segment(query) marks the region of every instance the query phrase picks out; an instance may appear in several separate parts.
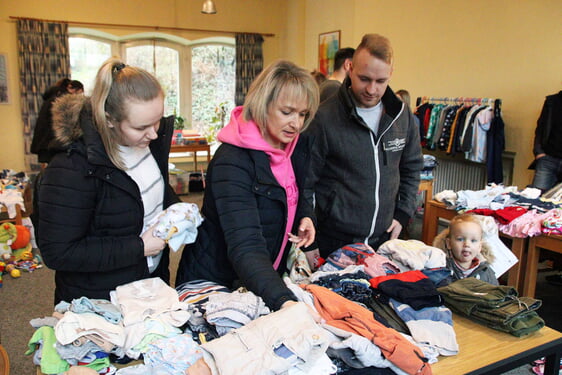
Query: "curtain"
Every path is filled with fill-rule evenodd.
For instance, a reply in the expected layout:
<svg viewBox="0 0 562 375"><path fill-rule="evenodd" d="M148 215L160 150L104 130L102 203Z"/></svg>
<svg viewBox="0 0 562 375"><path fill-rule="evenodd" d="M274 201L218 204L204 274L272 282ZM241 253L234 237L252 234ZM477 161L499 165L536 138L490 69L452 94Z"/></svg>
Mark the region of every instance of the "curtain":
<svg viewBox="0 0 562 375"><path fill-rule="evenodd" d="M42 95L48 88L56 83L61 78L70 77L70 64L68 42L68 24L55 23L24 19L17 21L17 38L20 79L21 104L24 138L24 147L26 167L31 171L39 170L36 155L30 154L30 147L35 124L42 102Z"/></svg>
<svg viewBox="0 0 562 375"><path fill-rule="evenodd" d="M262 45L264 40L261 34L236 34L235 38L236 44L236 75L235 98L235 104L238 106L244 103L245 96L251 83L254 79L263 69L263 60Z"/></svg>

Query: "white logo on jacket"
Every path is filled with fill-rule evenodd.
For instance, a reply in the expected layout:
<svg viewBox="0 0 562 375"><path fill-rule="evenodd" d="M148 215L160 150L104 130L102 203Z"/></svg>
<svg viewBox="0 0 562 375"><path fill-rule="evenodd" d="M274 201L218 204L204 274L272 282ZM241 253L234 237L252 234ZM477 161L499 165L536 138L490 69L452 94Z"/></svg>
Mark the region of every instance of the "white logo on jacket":
<svg viewBox="0 0 562 375"><path fill-rule="evenodd" d="M395 138L395 139L387 141L383 143L383 147L385 151L396 152L401 151L405 148L406 139L404 138L398 139L400 138Z"/></svg>

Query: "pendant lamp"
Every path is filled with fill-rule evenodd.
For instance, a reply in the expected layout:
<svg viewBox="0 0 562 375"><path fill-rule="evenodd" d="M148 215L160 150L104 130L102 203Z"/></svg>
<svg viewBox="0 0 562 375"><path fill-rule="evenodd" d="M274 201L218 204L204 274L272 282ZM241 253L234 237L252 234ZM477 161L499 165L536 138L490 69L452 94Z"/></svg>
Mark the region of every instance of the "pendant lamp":
<svg viewBox="0 0 562 375"><path fill-rule="evenodd" d="M205 14L215 14L217 13L215 5L213 0L206 0L203 2L203 6L201 12Z"/></svg>

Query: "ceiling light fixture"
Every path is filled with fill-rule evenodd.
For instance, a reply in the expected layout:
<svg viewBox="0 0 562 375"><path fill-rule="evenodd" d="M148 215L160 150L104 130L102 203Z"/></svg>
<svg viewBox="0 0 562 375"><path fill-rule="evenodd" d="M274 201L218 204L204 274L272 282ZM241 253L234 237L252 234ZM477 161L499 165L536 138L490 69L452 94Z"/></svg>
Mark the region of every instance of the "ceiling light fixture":
<svg viewBox="0 0 562 375"><path fill-rule="evenodd" d="M205 14L215 14L217 13L215 5L213 0L205 0L203 4L203 6L201 12Z"/></svg>

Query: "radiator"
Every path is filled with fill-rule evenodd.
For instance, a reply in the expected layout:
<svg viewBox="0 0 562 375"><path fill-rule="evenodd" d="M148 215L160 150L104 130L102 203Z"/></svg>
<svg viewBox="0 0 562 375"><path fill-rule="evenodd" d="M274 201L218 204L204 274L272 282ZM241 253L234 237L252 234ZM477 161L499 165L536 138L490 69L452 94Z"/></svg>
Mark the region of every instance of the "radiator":
<svg viewBox="0 0 562 375"><path fill-rule="evenodd" d="M485 188L487 183L487 172L485 164L472 163L464 161L443 159L438 159L438 164L433 171L434 178L433 183L433 193L435 194L445 190L459 191L462 190L481 190Z"/></svg>

